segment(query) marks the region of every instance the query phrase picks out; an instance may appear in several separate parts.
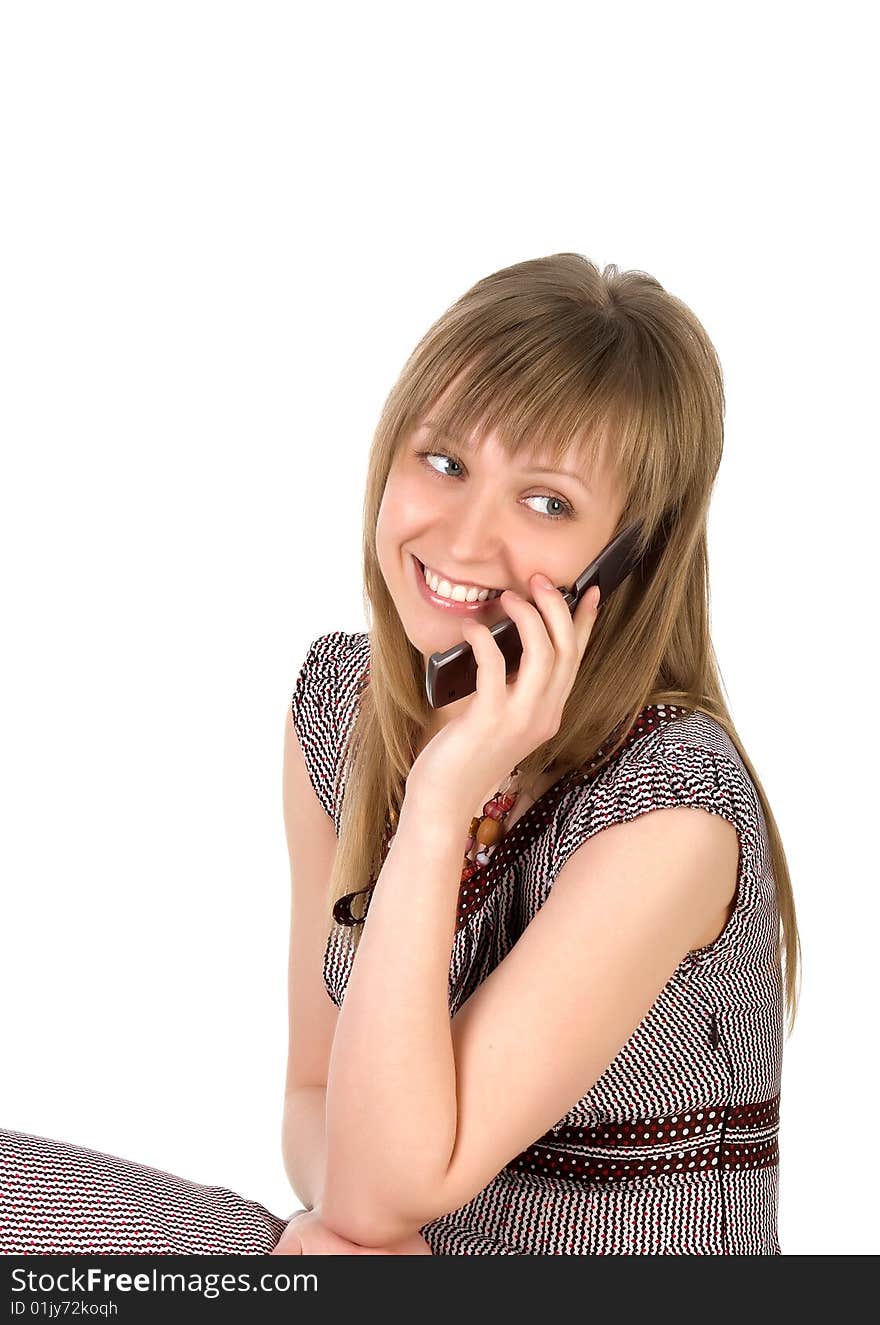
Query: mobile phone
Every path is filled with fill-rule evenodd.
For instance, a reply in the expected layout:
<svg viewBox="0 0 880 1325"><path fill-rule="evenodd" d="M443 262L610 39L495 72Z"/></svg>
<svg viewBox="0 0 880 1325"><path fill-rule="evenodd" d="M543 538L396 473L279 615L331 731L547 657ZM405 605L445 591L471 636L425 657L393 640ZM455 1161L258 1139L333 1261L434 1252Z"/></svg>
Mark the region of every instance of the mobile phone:
<svg viewBox="0 0 880 1325"><path fill-rule="evenodd" d="M640 523L630 525L612 540L584 570L570 588L559 587L572 615L580 601L590 587L598 583L600 588L600 608L619 585L638 565L640 559L636 552ZM470 644L463 641L448 649L431 655L426 668L426 692L429 703L435 710L476 691L477 663ZM505 659L507 675L517 668L522 655L522 642L515 624L508 616L489 628Z"/></svg>

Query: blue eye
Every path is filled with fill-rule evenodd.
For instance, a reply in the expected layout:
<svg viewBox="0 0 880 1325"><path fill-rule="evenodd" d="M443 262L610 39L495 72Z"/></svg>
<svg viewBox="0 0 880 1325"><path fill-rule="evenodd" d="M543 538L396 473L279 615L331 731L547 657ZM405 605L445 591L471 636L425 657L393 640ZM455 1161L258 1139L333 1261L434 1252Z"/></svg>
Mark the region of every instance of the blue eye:
<svg viewBox="0 0 880 1325"><path fill-rule="evenodd" d="M430 458L437 457L451 460L463 469L461 462L452 453L445 453L428 450L415 451L416 456L429 473L441 480L445 478L457 478L461 475L442 473L429 463ZM560 514L534 512L546 519L561 520L573 518L575 513L570 504L563 498L548 494L537 494L525 500L545 500L549 502L555 502L563 508Z"/></svg>

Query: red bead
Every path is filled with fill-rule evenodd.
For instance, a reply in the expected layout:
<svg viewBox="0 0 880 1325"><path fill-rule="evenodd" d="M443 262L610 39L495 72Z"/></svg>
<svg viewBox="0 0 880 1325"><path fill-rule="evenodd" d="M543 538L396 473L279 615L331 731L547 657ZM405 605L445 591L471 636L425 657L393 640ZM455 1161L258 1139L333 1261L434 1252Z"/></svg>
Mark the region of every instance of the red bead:
<svg viewBox="0 0 880 1325"><path fill-rule="evenodd" d="M507 814L515 803L516 799L516 795L506 795L488 802L484 808L484 818L487 817L495 819L501 819Z"/></svg>

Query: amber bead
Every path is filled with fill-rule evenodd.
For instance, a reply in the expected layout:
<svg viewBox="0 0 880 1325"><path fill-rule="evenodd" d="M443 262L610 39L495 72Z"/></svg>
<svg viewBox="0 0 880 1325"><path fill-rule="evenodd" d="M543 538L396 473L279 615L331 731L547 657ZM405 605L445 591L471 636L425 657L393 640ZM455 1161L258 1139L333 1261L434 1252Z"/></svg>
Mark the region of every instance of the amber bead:
<svg viewBox="0 0 880 1325"><path fill-rule="evenodd" d="M494 846L501 838L503 834L503 827L499 820L487 816L480 824L477 830L476 837L478 842L484 846Z"/></svg>

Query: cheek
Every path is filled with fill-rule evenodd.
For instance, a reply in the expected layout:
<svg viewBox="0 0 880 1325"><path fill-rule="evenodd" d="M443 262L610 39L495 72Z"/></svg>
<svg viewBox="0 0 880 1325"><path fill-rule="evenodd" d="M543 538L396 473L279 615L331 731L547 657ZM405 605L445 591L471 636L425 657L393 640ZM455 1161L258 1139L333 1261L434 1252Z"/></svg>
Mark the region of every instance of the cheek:
<svg viewBox="0 0 880 1325"><path fill-rule="evenodd" d="M413 513L413 503L406 493L406 485L398 481L393 482L389 479L385 488L377 517L375 543L380 568L387 580L393 580L397 574L401 556L401 549L419 537L419 520Z"/></svg>
<svg viewBox="0 0 880 1325"><path fill-rule="evenodd" d="M377 518L377 539L381 538L387 543L405 540L420 530L431 517L432 505L424 485L415 480L401 477L388 478Z"/></svg>

